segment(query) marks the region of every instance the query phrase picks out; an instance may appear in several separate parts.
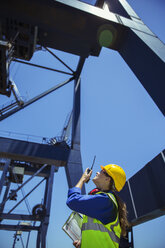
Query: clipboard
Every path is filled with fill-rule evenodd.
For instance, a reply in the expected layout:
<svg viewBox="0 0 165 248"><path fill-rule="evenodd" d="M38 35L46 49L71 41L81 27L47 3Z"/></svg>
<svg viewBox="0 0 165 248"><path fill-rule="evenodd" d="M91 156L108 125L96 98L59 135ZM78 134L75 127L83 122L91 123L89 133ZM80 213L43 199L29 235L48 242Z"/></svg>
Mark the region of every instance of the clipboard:
<svg viewBox="0 0 165 248"><path fill-rule="evenodd" d="M74 241L77 240L81 240L81 229L83 220L83 216L80 214L76 212L72 212L62 227L62 230L66 232L65 233Z"/></svg>

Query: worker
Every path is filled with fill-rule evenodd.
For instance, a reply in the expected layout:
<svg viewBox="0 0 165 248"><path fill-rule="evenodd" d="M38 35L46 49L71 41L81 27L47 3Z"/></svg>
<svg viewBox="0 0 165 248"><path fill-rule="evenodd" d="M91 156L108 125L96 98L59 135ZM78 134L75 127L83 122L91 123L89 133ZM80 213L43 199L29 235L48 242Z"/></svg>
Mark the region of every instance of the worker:
<svg viewBox="0 0 165 248"><path fill-rule="evenodd" d="M114 164L110 164L105 166L101 166L101 171L96 173L96 176L92 180L97 187L91 191L90 191L88 195L82 195L81 190L83 186L90 178L92 174L92 169L88 174L88 167L74 188L69 189L68 194L67 204L69 208L77 212L83 214L83 221L81 230L82 232L82 239L74 241L73 245L77 248L118 248L119 246L121 236L125 236L127 233L127 229L128 225L127 216L126 204L119 198L115 191L120 191L125 184L126 180L126 176L124 170L119 166Z"/></svg>

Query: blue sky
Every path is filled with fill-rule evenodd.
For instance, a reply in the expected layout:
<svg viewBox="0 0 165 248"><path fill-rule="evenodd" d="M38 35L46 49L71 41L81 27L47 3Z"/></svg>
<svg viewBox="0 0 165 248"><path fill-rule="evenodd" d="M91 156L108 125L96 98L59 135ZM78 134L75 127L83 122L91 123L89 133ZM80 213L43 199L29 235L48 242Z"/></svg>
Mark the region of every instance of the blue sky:
<svg viewBox="0 0 165 248"><path fill-rule="evenodd" d="M165 122L164 117L143 87L120 56L116 51L110 50L103 48L99 57L91 57L87 58L82 74L81 89L81 150L83 166L84 169L89 166L92 162L94 155L96 155L96 161L93 175L100 169L100 165L105 165L109 163L115 163L121 165L125 171L128 179L165 148L164 130ZM0 130L45 137L51 137L60 135L67 115L72 109L72 102L73 82L8 118L0 123ZM61 248L65 247L72 248L72 242L61 229L63 224L71 211L65 205L68 188L64 169L60 168L58 173L55 174L54 181L51 215L47 239L47 244L49 248L56 247ZM11 67L11 74L19 89L22 96L28 99L60 82L65 80L67 76L61 76L56 73L34 68L28 67L24 65L13 64ZM162 0L137 0L139 1L130 0L128 1L147 26L165 43L165 19L164 15L165 11L165 2ZM164 233L165 217L162 217L138 226L134 228L134 238L135 248L163 248L165 241ZM36 52L32 58L32 62L60 69L65 69L53 57L45 52ZM66 63L75 69L79 57L57 51L56 54L61 56ZM2 243L2 248L11 247L13 241L12 232L1 231L0 236ZM37 203L41 201L42 190L42 186L28 199L31 208ZM32 232L29 247L34 247L35 233ZM2 103L11 101L6 97L0 96ZM92 182L88 182L87 191L94 186ZM26 205L22 205L19 209L23 212ZM33 186L39 180L34 179ZM29 187L25 187L25 192L29 191ZM21 247L21 243L19 241L16 246ZM9 209L11 202L5 207ZM23 234L24 240L27 234Z"/></svg>

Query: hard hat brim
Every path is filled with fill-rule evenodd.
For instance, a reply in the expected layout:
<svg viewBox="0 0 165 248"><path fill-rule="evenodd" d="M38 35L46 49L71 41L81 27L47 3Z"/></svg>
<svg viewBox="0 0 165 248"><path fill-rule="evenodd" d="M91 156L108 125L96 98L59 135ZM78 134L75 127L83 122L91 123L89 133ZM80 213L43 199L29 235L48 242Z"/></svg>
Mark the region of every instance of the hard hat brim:
<svg viewBox="0 0 165 248"><path fill-rule="evenodd" d="M101 164L101 169L105 171L108 175L112 177L113 176L110 171L107 171Z"/></svg>

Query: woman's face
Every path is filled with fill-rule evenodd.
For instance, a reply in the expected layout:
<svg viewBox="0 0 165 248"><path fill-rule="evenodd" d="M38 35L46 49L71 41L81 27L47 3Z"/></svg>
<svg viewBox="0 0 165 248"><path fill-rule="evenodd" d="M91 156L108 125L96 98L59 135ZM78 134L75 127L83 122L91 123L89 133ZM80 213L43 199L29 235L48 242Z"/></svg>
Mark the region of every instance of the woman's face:
<svg viewBox="0 0 165 248"><path fill-rule="evenodd" d="M96 173L96 175L92 180L97 187L99 188L105 186L103 185L107 186L108 183L108 186L110 182L110 178L107 173L103 170L100 170L102 171Z"/></svg>

